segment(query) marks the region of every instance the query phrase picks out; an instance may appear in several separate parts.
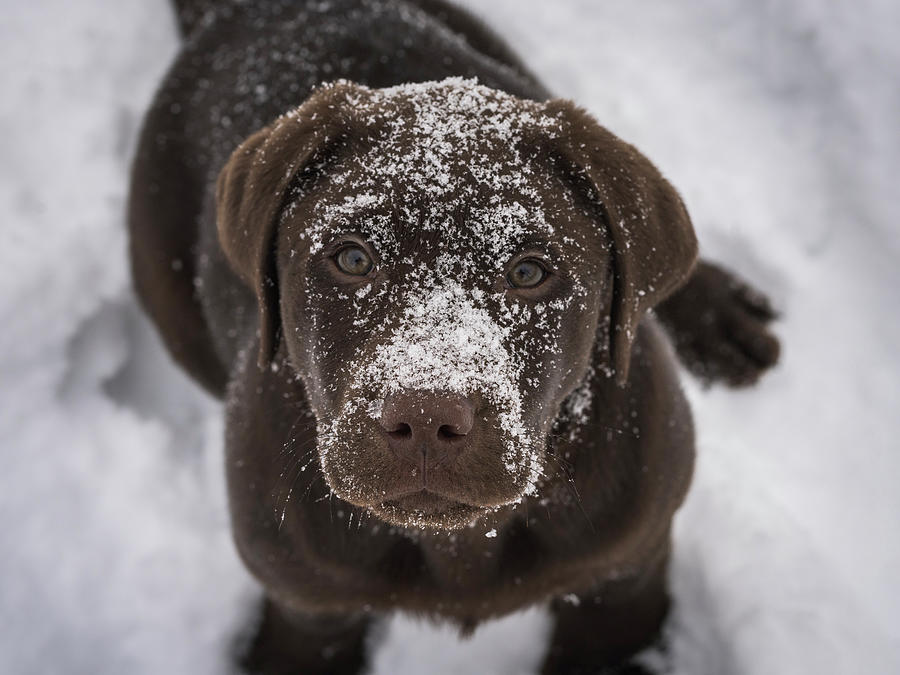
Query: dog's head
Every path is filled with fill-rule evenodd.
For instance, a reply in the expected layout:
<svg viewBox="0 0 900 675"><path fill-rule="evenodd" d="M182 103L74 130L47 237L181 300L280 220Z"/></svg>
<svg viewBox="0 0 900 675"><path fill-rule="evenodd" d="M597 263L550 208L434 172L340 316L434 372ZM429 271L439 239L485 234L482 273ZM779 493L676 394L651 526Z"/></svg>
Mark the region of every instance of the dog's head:
<svg viewBox="0 0 900 675"><path fill-rule="evenodd" d="M587 379L594 365L623 383L627 380L631 344L643 313L686 279L697 252L693 231L679 197L648 160L566 101L531 102L460 79L375 90L344 82L321 87L300 107L249 138L232 156L218 180L218 224L221 244L234 270L257 292L260 320L259 366L266 367L281 347L303 383L318 423L318 451L324 475L334 494L395 524L442 528L460 527L480 514L533 493L543 470L548 436L565 400Z"/></svg>

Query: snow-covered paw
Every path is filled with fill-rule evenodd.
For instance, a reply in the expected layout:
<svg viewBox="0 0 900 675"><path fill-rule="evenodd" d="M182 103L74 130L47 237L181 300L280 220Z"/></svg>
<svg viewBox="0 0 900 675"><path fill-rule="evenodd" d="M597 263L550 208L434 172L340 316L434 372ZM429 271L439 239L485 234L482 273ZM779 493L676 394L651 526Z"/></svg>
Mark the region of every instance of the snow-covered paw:
<svg viewBox="0 0 900 675"><path fill-rule="evenodd" d="M776 364L780 353L780 343L770 330L770 324L777 316L766 296L722 268L706 262L700 262L685 286L656 308L657 314L671 337L680 360L696 376L706 383L721 382L734 387L747 386L756 382L763 373Z"/></svg>

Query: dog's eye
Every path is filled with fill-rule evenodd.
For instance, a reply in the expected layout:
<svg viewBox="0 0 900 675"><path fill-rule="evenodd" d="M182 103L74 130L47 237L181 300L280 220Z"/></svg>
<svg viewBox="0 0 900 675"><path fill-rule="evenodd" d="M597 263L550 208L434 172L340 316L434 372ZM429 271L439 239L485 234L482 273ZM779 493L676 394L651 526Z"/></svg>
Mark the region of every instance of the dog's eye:
<svg viewBox="0 0 900 675"><path fill-rule="evenodd" d="M544 281L547 275L545 268L537 260L527 259L521 261L514 266L507 276L508 281L512 287L519 288L529 288L536 287Z"/></svg>
<svg viewBox="0 0 900 675"><path fill-rule="evenodd" d="M346 246L337 253L335 260L340 270L349 275L358 276L365 276L370 272L373 266L373 262L367 253L361 248L357 246Z"/></svg>

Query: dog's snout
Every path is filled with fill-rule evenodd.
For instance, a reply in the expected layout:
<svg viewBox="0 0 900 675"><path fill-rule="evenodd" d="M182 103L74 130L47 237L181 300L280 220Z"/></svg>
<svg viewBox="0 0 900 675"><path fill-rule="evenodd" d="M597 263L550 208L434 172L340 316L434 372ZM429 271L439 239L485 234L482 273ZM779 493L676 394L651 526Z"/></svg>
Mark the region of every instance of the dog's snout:
<svg viewBox="0 0 900 675"><path fill-rule="evenodd" d="M423 465L423 469L430 469L459 454L465 449L469 435L474 426L474 406L470 400L462 396L429 392L408 392L401 394L391 394L385 399L380 422L387 438L388 446L399 457Z"/></svg>

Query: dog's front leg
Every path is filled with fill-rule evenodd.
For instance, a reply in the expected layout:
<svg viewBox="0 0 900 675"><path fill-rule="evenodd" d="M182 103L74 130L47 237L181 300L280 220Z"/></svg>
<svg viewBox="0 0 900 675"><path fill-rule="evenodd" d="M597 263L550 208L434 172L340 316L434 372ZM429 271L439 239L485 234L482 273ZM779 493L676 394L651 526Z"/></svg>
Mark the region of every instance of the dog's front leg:
<svg viewBox="0 0 900 675"><path fill-rule="evenodd" d="M264 603L261 622L250 644L239 657L239 666L247 673L263 675L325 675L349 675L361 672L366 662L365 639L372 620L370 615L302 614L279 605L267 598Z"/></svg>
<svg viewBox="0 0 900 675"><path fill-rule="evenodd" d="M550 607L555 620L550 644L540 675L649 675L650 671L630 658L648 647L662 646L661 628L668 613L670 602L666 580L667 556L639 581L619 581L606 584L594 592L568 595L554 600Z"/></svg>

